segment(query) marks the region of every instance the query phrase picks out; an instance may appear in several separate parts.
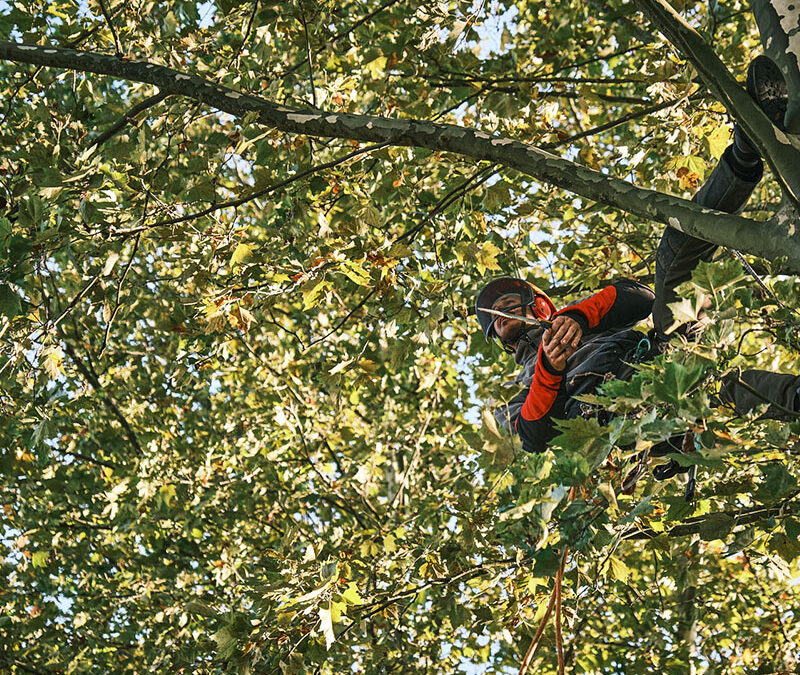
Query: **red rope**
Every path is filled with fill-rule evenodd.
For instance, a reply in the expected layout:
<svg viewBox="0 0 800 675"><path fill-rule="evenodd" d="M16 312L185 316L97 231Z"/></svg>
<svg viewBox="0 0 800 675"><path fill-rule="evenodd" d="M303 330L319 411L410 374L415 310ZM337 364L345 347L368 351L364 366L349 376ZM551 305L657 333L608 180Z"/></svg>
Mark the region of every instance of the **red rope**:
<svg viewBox="0 0 800 675"><path fill-rule="evenodd" d="M556 611L555 622L556 643L558 660L558 675L565 675L565 663L563 649L563 639L561 627L561 588L566 558L569 550L565 546L559 568L556 574L554 585L547 608L522 662L518 675L525 675L531 662L537 651L548 620L554 607ZM567 503L575 497L576 490L573 486L567 498Z"/></svg>

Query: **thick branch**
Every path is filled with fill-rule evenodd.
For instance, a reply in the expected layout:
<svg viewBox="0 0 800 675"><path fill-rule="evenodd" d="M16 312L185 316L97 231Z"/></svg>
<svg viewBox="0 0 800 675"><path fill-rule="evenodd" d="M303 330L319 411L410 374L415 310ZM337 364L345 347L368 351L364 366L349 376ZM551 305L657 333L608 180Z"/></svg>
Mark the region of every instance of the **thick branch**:
<svg viewBox="0 0 800 675"><path fill-rule="evenodd" d="M48 47L0 42L0 59L107 75L154 85L167 95L182 95L241 118L249 112L256 112L260 123L285 132L448 151L480 161L488 161L512 168L541 181L552 184L591 200L670 225L699 238L774 260L786 255L788 271L800 272L800 235L790 223L757 223L744 218L703 208L689 201L642 188L563 159L535 147L473 129L433 122L289 108L258 97L240 93L197 77L154 64L119 60L112 56ZM792 171L800 172L800 161Z"/></svg>
<svg viewBox="0 0 800 675"><path fill-rule="evenodd" d="M709 89L741 126L750 139L759 147L785 192L795 204L800 204L800 163L797 150L788 136L774 126L727 69L714 51L704 40L701 35L682 18L666 0L634 0L636 5L667 38L693 65Z"/></svg>

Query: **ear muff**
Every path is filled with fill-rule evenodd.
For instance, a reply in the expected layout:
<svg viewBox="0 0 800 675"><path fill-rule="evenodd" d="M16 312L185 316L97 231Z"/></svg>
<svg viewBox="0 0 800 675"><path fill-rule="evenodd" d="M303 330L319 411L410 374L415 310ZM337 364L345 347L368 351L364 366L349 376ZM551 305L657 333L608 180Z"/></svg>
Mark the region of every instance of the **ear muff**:
<svg viewBox="0 0 800 675"><path fill-rule="evenodd" d="M555 308L553 304L547 296L541 293L536 293L532 306L535 314L537 318L548 321L550 320L555 312Z"/></svg>

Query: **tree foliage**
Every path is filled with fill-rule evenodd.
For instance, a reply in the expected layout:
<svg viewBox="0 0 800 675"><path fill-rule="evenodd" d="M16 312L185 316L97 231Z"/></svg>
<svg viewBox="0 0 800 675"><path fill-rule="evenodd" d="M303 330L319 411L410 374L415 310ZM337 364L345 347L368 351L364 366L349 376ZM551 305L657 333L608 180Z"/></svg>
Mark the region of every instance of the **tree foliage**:
<svg viewBox="0 0 800 675"><path fill-rule="evenodd" d="M696 59L703 44L739 79L760 46L752 17L740 1L675 5L702 42L688 42L617 0L555 3L244 1L191 2L41 0L1 3L2 79L0 266L0 427L4 517L0 551L0 668L20 673L163 672L515 672L545 610L562 553L569 548L563 583L564 659L573 672L786 672L795 667L798 539L797 424L737 418L712 403L721 376L751 366L798 373L797 280L781 273L800 268L791 221L796 150L789 145L769 153L772 169L740 219L691 210L685 200L710 172L729 140L730 114L741 118L767 151L777 142L712 66ZM525 275L566 304L620 275L651 280L656 242L672 212L687 230L741 246L766 283L762 289L729 253L699 269L684 291L678 313L690 319L706 304L711 320L698 344L676 346L626 383L611 382L590 403L619 413L609 425L573 419L544 455L526 456L481 413L512 395L513 364L484 340L468 309L483 280L495 274ZM633 495L621 494L622 477L639 451L690 428L696 449L679 460L698 466L698 499L688 505L679 481L640 480ZM548 628L530 669L555 672L554 631ZM558 485L576 488L544 522L542 507ZM80 50L83 71L55 47ZM249 109L230 90L255 97Z"/></svg>

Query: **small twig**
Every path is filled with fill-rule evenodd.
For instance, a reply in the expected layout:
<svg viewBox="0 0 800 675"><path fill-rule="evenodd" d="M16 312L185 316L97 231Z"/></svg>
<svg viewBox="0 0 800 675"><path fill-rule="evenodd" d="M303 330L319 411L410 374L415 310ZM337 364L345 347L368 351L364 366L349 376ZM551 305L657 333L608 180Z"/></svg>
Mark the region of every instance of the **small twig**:
<svg viewBox="0 0 800 675"><path fill-rule="evenodd" d="M556 576L555 587L555 630L556 644L558 663L558 671L559 675L565 675L565 664L563 646L562 625L561 627L562 618L561 611L562 607L561 594L563 576L566 557L566 549L562 558L561 565Z"/></svg>
<svg viewBox="0 0 800 675"><path fill-rule="evenodd" d="M493 175L496 165L492 164L487 167L477 170L462 183L448 192L445 196L441 198L434 208L429 211L420 223L398 237L393 243L396 243L408 239L410 242L416 235L433 217L462 196L468 191L476 189Z"/></svg>
<svg viewBox="0 0 800 675"><path fill-rule="evenodd" d="M120 300L122 287L131 268L140 242L141 234L137 234L135 240L128 263L118 283L116 293L115 306L105 328L103 340L98 358L103 356L107 346L112 324L121 306Z"/></svg>
<svg viewBox="0 0 800 675"><path fill-rule="evenodd" d="M264 196L311 174L343 163L356 156L370 152L387 146L390 142L384 142L355 150L342 157L320 165L315 166L295 174L284 180L243 197L220 203L211 206L198 212L184 216L167 219L147 226L143 226L135 229L117 232L116 235L125 235L136 234L140 232L193 220L222 209L236 207L253 200Z"/></svg>
<svg viewBox="0 0 800 675"><path fill-rule="evenodd" d="M342 327L352 315L356 312L375 294L376 290L374 287L372 290L368 292L354 308L340 321L329 331L325 335L310 342L304 350L305 352L313 346L322 342Z"/></svg>
<svg viewBox="0 0 800 675"><path fill-rule="evenodd" d="M663 533L654 530L650 528L640 529L633 527L619 535L620 540L637 539L650 539L663 534L669 537L679 537L698 533L702 524L706 522L711 518L721 514L731 517L733 521L731 526L744 525L773 517L780 518L789 516L796 512L797 505L794 509L786 509L787 505L791 502L800 494L800 490L795 490L784 499L775 507L766 507L760 506L747 508L736 511L724 511L691 518Z"/></svg>
<svg viewBox="0 0 800 675"><path fill-rule="evenodd" d="M79 371L84 377L101 395L102 399L106 406L123 428L125 434L132 445L139 455L143 455L143 450L137 438L135 433L127 420L122 414L115 402L110 395L106 393L102 385L97 378L81 360L69 342L63 340L65 351L69 356Z"/></svg>
<svg viewBox="0 0 800 675"><path fill-rule="evenodd" d="M69 303L59 315L58 317L51 322L51 327L56 327L75 306L89 291L100 278L100 274L97 274L83 287Z"/></svg>
<svg viewBox="0 0 800 675"><path fill-rule="evenodd" d="M567 550L565 549L562 555L561 565L556 575L554 588L544 614L520 666L519 675L525 675L531 662L537 651L548 620L556 602L557 590L560 584L560 575L563 570L564 562L566 558Z"/></svg>
<svg viewBox="0 0 800 675"><path fill-rule="evenodd" d="M360 26L382 11L401 1L399 0L388 0L374 10L352 24L346 29L333 36L328 42L334 43L350 34ZM282 76L283 78L297 71L303 65L304 61L300 61L284 72Z"/></svg>
<svg viewBox="0 0 800 675"><path fill-rule="evenodd" d="M94 140L92 142L89 147L90 149L99 146L103 144L118 133L128 124L134 121L137 116L142 112L156 105L165 99L167 95L160 92L145 99L135 106L129 111L113 125Z"/></svg>
<svg viewBox="0 0 800 675"><path fill-rule="evenodd" d="M309 74L313 108L317 108L317 101L315 89L314 76L312 60L312 54L309 37L306 19L304 14L301 13L300 19L304 32L306 44L306 54Z"/></svg>
<svg viewBox="0 0 800 675"><path fill-rule="evenodd" d="M231 66L237 61L249 39L256 15L260 4L260 0L255 0L252 14L251 15L246 26L242 42L233 55L229 62L229 66Z"/></svg>
<svg viewBox="0 0 800 675"><path fill-rule="evenodd" d="M116 55L120 59L124 58L124 55L119 35L111 17L108 12L105 6L104 0L98 0L99 5L114 39Z"/></svg>
<svg viewBox="0 0 800 675"><path fill-rule="evenodd" d="M558 143L557 145L564 145L586 137L604 132L614 128L622 124L676 105L688 99L697 97L697 94L691 96L688 92L682 96L649 106L620 117L609 122L575 134ZM549 149L548 145L540 146L544 149Z"/></svg>
<svg viewBox="0 0 800 675"><path fill-rule="evenodd" d="M562 555L559 568L556 574L553 590L545 613L526 653L520 666L519 675L524 675L537 651L548 619L555 605L556 611L556 640L559 669L559 675L564 675L564 665L563 644L561 632L561 586L568 549L565 545ZM572 487L567 497L567 503L573 500L578 488Z"/></svg>
<svg viewBox="0 0 800 675"><path fill-rule="evenodd" d="M539 83L590 84L613 85L644 84L648 82L644 77L630 78L607 78L585 77L553 77L547 76L535 77L501 77L493 78L471 75L431 82L435 85L449 84L462 85L467 85L474 82L480 82L489 84L514 82L531 83Z"/></svg>
<svg viewBox="0 0 800 675"><path fill-rule="evenodd" d="M428 414L421 431L417 436L417 443L412 457L405 471L398 488L390 504L390 511L401 496L404 490L412 470L420 454L423 439L433 415L433 409Z"/></svg>
<svg viewBox="0 0 800 675"><path fill-rule="evenodd" d="M72 451L63 451L63 455L69 455L78 459L83 460L87 462L99 465L104 466L113 470L121 468L121 465L106 461L102 460L79 453Z"/></svg>

